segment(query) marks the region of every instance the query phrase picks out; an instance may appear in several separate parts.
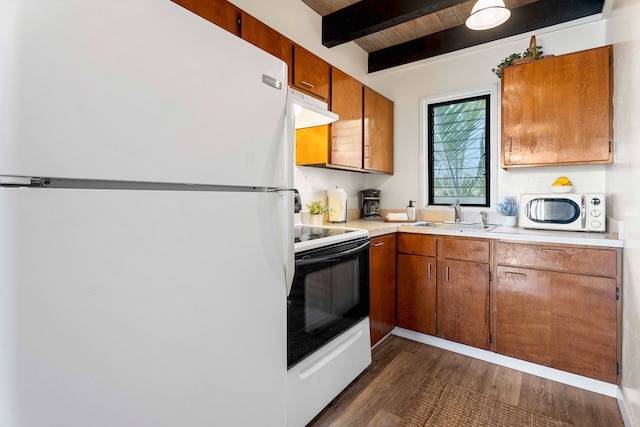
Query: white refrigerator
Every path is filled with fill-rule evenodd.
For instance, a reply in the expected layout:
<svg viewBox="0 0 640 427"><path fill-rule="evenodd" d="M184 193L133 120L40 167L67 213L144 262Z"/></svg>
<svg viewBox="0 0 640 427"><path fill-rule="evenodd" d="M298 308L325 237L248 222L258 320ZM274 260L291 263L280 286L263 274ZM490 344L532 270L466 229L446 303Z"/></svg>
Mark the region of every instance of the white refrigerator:
<svg viewBox="0 0 640 427"><path fill-rule="evenodd" d="M167 0L114 0L106 2L79 0L3 0L0 4L0 425L7 427L286 426L286 295L293 271L293 197L290 191L293 164L292 131L286 64Z"/></svg>

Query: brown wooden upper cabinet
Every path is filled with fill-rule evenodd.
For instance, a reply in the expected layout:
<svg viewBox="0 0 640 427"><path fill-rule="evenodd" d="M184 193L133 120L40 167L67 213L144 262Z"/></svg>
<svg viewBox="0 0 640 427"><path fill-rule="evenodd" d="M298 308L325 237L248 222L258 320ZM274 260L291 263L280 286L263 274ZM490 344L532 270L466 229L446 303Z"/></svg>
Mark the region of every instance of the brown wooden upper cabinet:
<svg viewBox="0 0 640 427"><path fill-rule="evenodd" d="M364 170L393 174L393 166L394 158L393 154L394 146L394 106L393 102L380 94L365 86L364 94Z"/></svg>
<svg viewBox="0 0 640 427"><path fill-rule="evenodd" d="M241 36L243 39L287 63L289 70L289 83L291 82L292 74L292 42L286 37L247 13L243 11L241 23Z"/></svg>
<svg viewBox="0 0 640 427"><path fill-rule="evenodd" d="M171 0L175 3L187 9L205 19L234 34L240 37L240 30L239 19L242 13L241 9L226 0Z"/></svg>
<svg viewBox="0 0 640 427"><path fill-rule="evenodd" d="M296 164L300 165L317 166L359 171L393 174L393 130L394 108L393 102L336 68L331 69L331 110L339 115L340 119L330 125L296 130Z"/></svg>
<svg viewBox="0 0 640 427"><path fill-rule="evenodd" d="M331 145L330 160L331 165L360 169L363 167L363 85L358 81L340 70L333 67L331 77L332 81L331 90L331 110L339 116L339 120L330 126Z"/></svg>
<svg viewBox="0 0 640 427"><path fill-rule="evenodd" d="M293 64L292 85L297 89L328 102L329 98L330 72L330 65L320 58L293 42Z"/></svg>
<svg viewBox="0 0 640 427"><path fill-rule="evenodd" d="M613 162L612 109L613 80L612 75L612 45L544 59L504 68L502 76L502 167L569 165L588 164L607 164Z"/></svg>

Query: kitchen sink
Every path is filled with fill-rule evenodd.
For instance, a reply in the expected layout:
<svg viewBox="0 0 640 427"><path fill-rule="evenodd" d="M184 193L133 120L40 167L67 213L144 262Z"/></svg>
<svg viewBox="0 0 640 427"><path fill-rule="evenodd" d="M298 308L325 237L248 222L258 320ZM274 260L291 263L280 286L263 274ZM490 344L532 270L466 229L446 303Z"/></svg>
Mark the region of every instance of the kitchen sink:
<svg viewBox="0 0 640 427"><path fill-rule="evenodd" d="M467 222L440 221L439 221L432 222L417 222L411 226L423 227L446 230L459 231L490 231L494 229L499 226L496 224L486 224Z"/></svg>

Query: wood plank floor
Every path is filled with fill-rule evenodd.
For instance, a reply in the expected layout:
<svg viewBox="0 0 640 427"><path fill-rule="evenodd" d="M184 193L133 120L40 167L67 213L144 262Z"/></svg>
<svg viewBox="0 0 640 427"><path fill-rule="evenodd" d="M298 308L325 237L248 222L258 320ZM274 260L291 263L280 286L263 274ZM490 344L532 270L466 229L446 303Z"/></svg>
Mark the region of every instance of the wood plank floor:
<svg viewBox="0 0 640 427"><path fill-rule="evenodd" d="M616 399L573 387L420 343L392 335L373 350L373 364L362 374L321 413L308 425L313 427L338 426L397 426L409 409L427 375L432 375L439 379L485 395L493 399L581 427L602 426L624 427Z"/></svg>

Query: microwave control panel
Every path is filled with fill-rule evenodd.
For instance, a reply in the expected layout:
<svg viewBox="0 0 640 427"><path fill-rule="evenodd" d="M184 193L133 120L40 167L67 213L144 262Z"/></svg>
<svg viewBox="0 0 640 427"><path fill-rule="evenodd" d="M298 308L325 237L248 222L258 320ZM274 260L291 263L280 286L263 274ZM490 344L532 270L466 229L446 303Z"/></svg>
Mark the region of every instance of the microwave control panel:
<svg viewBox="0 0 640 427"><path fill-rule="evenodd" d="M598 197L592 197L588 199L590 205L588 208L589 216L589 228L594 231L604 231L606 224L604 223L605 219L605 212L603 211L604 205L603 201Z"/></svg>

